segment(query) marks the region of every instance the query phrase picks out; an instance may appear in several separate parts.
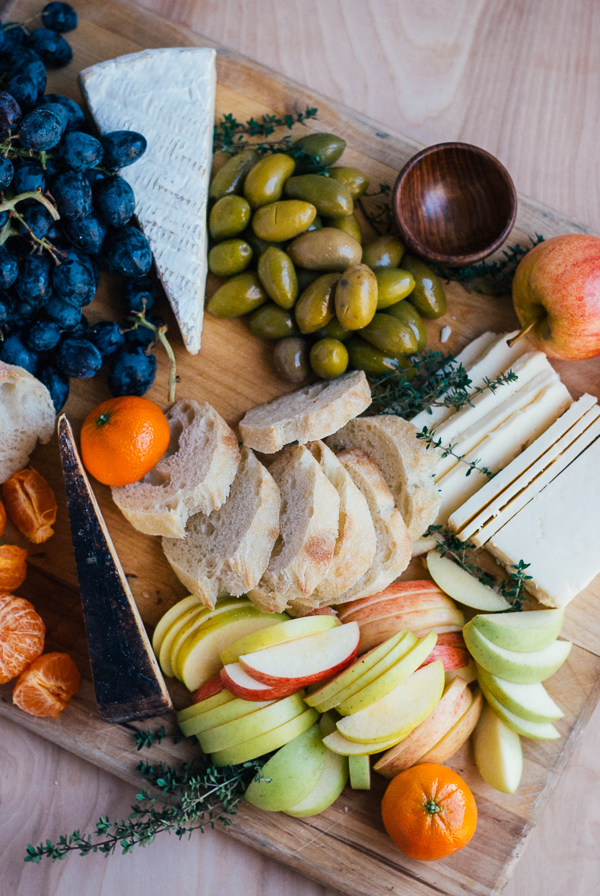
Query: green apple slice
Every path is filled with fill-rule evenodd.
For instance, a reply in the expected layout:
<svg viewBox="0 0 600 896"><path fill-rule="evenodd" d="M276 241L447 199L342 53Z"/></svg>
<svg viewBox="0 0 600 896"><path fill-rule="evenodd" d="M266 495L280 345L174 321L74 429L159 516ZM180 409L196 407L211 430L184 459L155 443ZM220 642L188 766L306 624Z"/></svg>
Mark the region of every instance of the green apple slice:
<svg viewBox="0 0 600 896"><path fill-rule="evenodd" d="M190 626L194 624L198 626L206 619L210 617L210 611L205 607L199 605L180 615L171 625L169 629L165 634L162 640L158 656L159 662L164 674L169 677L174 677L175 673L170 659L172 646L180 632L183 632L184 638Z"/></svg>
<svg viewBox="0 0 600 896"><path fill-rule="evenodd" d="M548 646L557 639L561 629L564 615L564 609L545 609L526 612L518 612L499 615L478 615L474 617L473 624L488 640L497 645L506 649L519 652L528 652L540 650Z"/></svg>
<svg viewBox="0 0 600 896"><path fill-rule="evenodd" d="M356 755L348 757L348 762L350 782L351 788L355 790L371 790L371 769L369 755L362 755Z"/></svg>
<svg viewBox="0 0 600 896"><path fill-rule="evenodd" d="M409 733L431 713L441 698L445 683L443 663L437 660L419 669L399 684L383 698L361 710L343 718L337 724L338 730L349 740L362 743L386 743L395 738L399 740Z"/></svg>
<svg viewBox="0 0 600 896"><path fill-rule="evenodd" d="M355 694L342 702L337 707L338 712L345 716L352 714L364 709L380 700L388 694L399 684L404 681L418 669L431 653L437 642L437 635L431 632L416 644L389 669Z"/></svg>
<svg viewBox="0 0 600 896"><path fill-rule="evenodd" d="M323 741L329 750L343 756L373 755L396 745L403 738L393 738L386 742L376 743L361 743L351 741L344 737L338 730L324 737Z"/></svg>
<svg viewBox="0 0 600 896"><path fill-rule="evenodd" d="M496 714L487 703L483 708L480 718L473 734L473 743L475 763L481 775L488 784L497 790L506 793L515 793L520 783L523 767L523 755L519 735L513 732Z"/></svg>
<svg viewBox="0 0 600 896"><path fill-rule="evenodd" d="M490 673L508 681L521 684L529 684L545 680L557 671L566 659L572 646L571 642L556 640L542 650L524 653L505 649L494 644L485 637L471 621L463 629L466 646L476 662Z"/></svg>
<svg viewBox="0 0 600 896"><path fill-rule="evenodd" d="M218 726L203 730L197 735L204 753L219 752L253 739L269 731L282 725L304 712L306 707L300 694L294 694L288 697L273 701L264 706L234 718ZM240 704L249 701L240 700ZM244 707L239 707L242 714Z"/></svg>
<svg viewBox="0 0 600 896"><path fill-rule="evenodd" d="M417 639L412 634L402 630L392 637L360 658L325 684L314 690L306 699L307 704L315 707L321 712L325 712L335 707L345 699L349 697L384 671L415 644ZM377 666L377 670L373 676L373 671Z"/></svg>
<svg viewBox="0 0 600 896"><path fill-rule="evenodd" d="M548 693L541 682L530 684L519 684L501 679L479 666L477 670L478 678L482 685L502 706L519 717L528 721L542 723L555 721L562 718L564 714Z"/></svg>
<svg viewBox="0 0 600 896"><path fill-rule="evenodd" d="M171 625L183 614L194 608L201 608L201 604L194 594L180 600L165 612L155 627L152 639L152 645L155 655L158 657L163 639Z"/></svg>
<svg viewBox="0 0 600 896"><path fill-rule="evenodd" d="M270 811L283 811L304 800L316 786L324 770L327 750L323 743L318 723L282 747L263 767L260 780L252 780L245 793L245 799L256 807Z"/></svg>
<svg viewBox="0 0 600 896"><path fill-rule="evenodd" d="M288 809L284 810L286 814L295 817L310 817L318 814L332 805L342 792L348 780L348 759L344 756L326 750L325 764L321 776L312 791L300 802Z"/></svg>
<svg viewBox="0 0 600 896"><path fill-rule="evenodd" d="M172 637L170 632L165 640L161 649L165 659L172 669L175 677L181 680L181 672L179 666L180 655L182 646L191 639L201 626L215 617L235 609L254 606L247 598L229 598L219 600L213 609L204 608L200 614L187 618L183 626L179 626Z"/></svg>
<svg viewBox="0 0 600 896"><path fill-rule="evenodd" d="M548 722L544 723L526 721L508 710L493 697L486 689L484 685L480 683L482 691L488 703L499 718L514 732L520 736L536 740L551 740L560 738L560 734L553 724Z"/></svg>
<svg viewBox="0 0 600 896"><path fill-rule="evenodd" d="M205 713L214 708L232 701L237 698L228 691L224 690L198 703L192 705L178 712L177 717L179 723L194 718Z"/></svg>
<svg viewBox="0 0 600 896"><path fill-rule="evenodd" d="M201 626L198 631L188 637L181 646L177 669L182 681L189 690L193 692L221 669L220 653L231 641L264 627L284 620L283 614L268 614L251 605L240 609L234 609L221 613Z"/></svg>
<svg viewBox="0 0 600 896"><path fill-rule="evenodd" d="M251 760L280 748L310 728L318 718L318 713L313 708L307 708L305 712L280 726L242 744L212 754L212 761L218 767L240 764Z"/></svg>
<svg viewBox="0 0 600 896"><path fill-rule="evenodd" d="M310 616L292 619L258 631L238 640L226 648L221 655L221 660L224 665L237 662L241 655L255 652L276 644L287 642L331 629L339 625L339 620L334 616L319 615L321 616Z"/></svg>
<svg viewBox="0 0 600 896"><path fill-rule="evenodd" d="M489 587L484 585L476 578L447 557L443 557L437 550L431 550L427 555L426 562L429 573L438 586L448 595L461 604L477 609L493 613L510 609L510 605L504 598Z"/></svg>
<svg viewBox="0 0 600 896"><path fill-rule="evenodd" d="M225 702L221 705L180 722L180 728L186 736L195 735L199 737L204 732L249 715L275 702L274 700L268 701L250 701L234 698L234 700Z"/></svg>

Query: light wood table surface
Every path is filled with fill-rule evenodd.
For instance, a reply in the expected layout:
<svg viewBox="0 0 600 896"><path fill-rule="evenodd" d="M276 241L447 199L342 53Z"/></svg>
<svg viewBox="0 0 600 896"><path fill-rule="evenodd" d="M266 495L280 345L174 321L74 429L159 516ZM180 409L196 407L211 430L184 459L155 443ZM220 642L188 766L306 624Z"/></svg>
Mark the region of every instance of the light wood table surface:
<svg viewBox="0 0 600 896"><path fill-rule="evenodd" d="M337 100L425 144L458 139L478 144L498 156L512 174L518 191L559 210L600 232L600 185L597 133L600 110L600 3L592 0L405 0L144 0L144 5ZM128 857L74 856L56 865L26 866L22 860L26 843L92 827L99 815L127 815L133 790L114 778L5 720L0 723L0 896L127 896L131 893L242 896L323 896L330 892L219 833L196 834L190 842L167 837ZM504 894L511 896L600 896L600 708L596 709Z"/></svg>

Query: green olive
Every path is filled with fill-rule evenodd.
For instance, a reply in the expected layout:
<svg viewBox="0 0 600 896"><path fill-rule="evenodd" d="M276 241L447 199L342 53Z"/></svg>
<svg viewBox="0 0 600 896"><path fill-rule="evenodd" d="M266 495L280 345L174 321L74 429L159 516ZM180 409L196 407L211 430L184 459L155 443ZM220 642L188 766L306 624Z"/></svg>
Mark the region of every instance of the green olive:
<svg viewBox="0 0 600 896"><path fill-rule="evenodd" d="M281 248L280 243L263 240L256 236L256 235L250 226L240 235L240 238L247 242L252 249L254 258L260 258L263 252L270 248Z"/></svg>
<svg viewBox="0 0 600 896"><path fill-rule="evenodd" d="M310 203L298 200L282 200L259 208L254 214L252 220L252 227L257 236L264 240L275 241L283 241L291 239L306 231L316 216L316 209Z"/></svg>
<svg viewBox="0 0 600 896"><path fill-rule="evenodd" d="M406 376L410 379L414 378L415 371L408 358L402 355L397 356L381 351L356 335L347 343L347 347L351 366L355 369L362 370L367 374L377 376L395 372L401 369L406 371Z"/></svg>
<svg viewBox="0 0 600 896"><path fill-rule="evenodd" d="M257 267L259 279L268 295L279 307L286 309L292 308L298 295L298 282L293 263L287 254L280 249L271 246L260 256Z"/></svg>
<svg viewBox="0 0 600 896"><path fill-rule="evenodd" d="M218 200L229 194L241 194L245 177L250 169L259 161L259 155L253 150L247 149L229 158L214 176L210 185L209 194L210 200Z"/></svg>
<svg viewBox="0 0 600 896"><path fill-rule="evenodd" d="M345 166L337 166L329 169L329 176L336 179L348 189L353 199L358 198L368 191L369 181L363 173L359 169Z"/></svg>
<svg viewBox="0 0 600 896"><path fill-rule="evenodd" d="M417 349L417 339L412 329L391 315L383 313L376 313L370 323L361 330L361 336L371 344L383 352L388 352L394 355L413 354Z"/></svg>
<svg viewBox="0 0 600 896"><path fill-rule="evenodd" d="M337 340L329 338L324 338L315 343L312 347L310 353L310 362L313 372L322 379L333 379L343 374L347 368L349 360L348 352L344 344Z"/></svg>
<svg viewBox="0 0 600 896"><path fill-rule="evenodd" d="M316 208L318 213L331 217L336 217L353 214L353 202L351 194L344 185L334 179L317 174L306 174L291 177L285 182L284 192L289 198L300 199L312 203Z"/></svg>
<svg viewBox="0 0 600 896"><path fill-rule="evenodd" d="M363 256L363 262L369 266L375 273L379 270L398 267L404 252L404 245L395 237L390 235L386 235L377 238L372 242L364 247Z"/></svg>
<svg viewBox="0 0 600 896"><path fill-rule="evenodd" d="M299 293L301 293L312 283L319 278L320 274L319 271L310 270L296 266L296 273L298 281L298 285Z"/></svg>
<svg viewBox="0 0 600 896"><path fill-rule="evenodd" d="M364 328L372 320L377 308L377 281L373 272L365 264L355 264L348 268L344 273L337 286L335 296L335 308L338 321L348 330L356 330Z"/></svg>
<svg viewBox="0 0 600 896"><path fill-rule="evenodd" d="M312 231L322 229L323 223L321 217L317 214L311 225L307 229L307 231Z"/></svg>
<svg viewBox="0 0 600 896"><path fill-rule="evenodd" d="M395 268L387 268L376 272L376 276L378 285L378 310L383 309L400 301L410 294L414 288L415 282L411 274L406 271Z"/></svg>
<svg viewBox="0 0 600 896"><path fill-rule="evenodd" d="M346 142L341 138L335 135L326 133L311 133L294 142L293 147L303 151L303 157L297 160L297 170L302 172L313 170L322 166L330 166L340 158L346 146Z"/></svg>
<svg viewBox="0 0 600 896"><path fill-rule="evenodd" d="M208 312L217 318L222 319L237 318L256 309L267 301L267 296L256 274L252 272L245 272L231 278L218 289L209 300L207 307Z"/></svg>
<svg viewBox="0 0 600 896"><path fill-rule="evenodd" d="M341 230L354 238L360 243L362 243L362 236L360 226L358 220L355 215L351 214L346 216L334 217L326 219L326 226L334 227Z"/></svg>
<svg viewBox="0 0 600 896"><path fill-rule="evenodd" d="M287 337L297 335L298 331L292 314L287 310L271 302L255 310L251 316L249 326L253 335L262 339L277 340Z"/></svg>
<svg viewBox="0 0 600 896"><path fill-rule="evenodd" d="M329 322L335 316L335 303L334 298L336 286L341 277L340 273L329 273L318 278L301 293L295 308L296 321L302 333L307 334L315 332Z"/></svg>
<svg viewBox="0 0 600 896"><path fill-rule="evenodd" d="M209 234L215 240L221 240L229 238L241 233L250 221L251 210L247 201L242 197L235 195L228 195L217 201L210 212L209 219Z"/></svg>
<svg viewBox="0 0 600 896"><path fill-rule="evenodd" d="M316 334L319 338L332 338L342 342L344 342L352 335L351 331L342 326L335 316L330 321L318 330Z"/></svg>
<svg viewBox="0 0 600 896"><path fill-rule="evenodd" d="M293 383L299 383L306 379L310 371L308 360L308 348L305 340L297 337L289 337L280 340L274 347L273 360L276 371L283 379Z"/></svg>
<svg viewBox="0 0 600 896"><path fill-rule="evenodd" d="M319 230L302 234L288 246L288 253L295 265L311 270L332 271L343 271L349 266L360 262L362 255L362 247L354 238L335 228L325 227Z"/></svg>
<svg viewBox="0 0 600 896"><path fill-rule="evenodd" d="M215 275L221 277L229 277L242 272L247 268L251 261L253 256L252 250L248 243L240 239L231 239L218 244L211 249L208 255L208 269Z"/></svg>
<svg viewBox="0 0 600 896"><path fill-rule="evenodd" d="M437 276L425 262L414 256L406 256L403 263L405 268L413 277L415 281L415 287L411 295L411 302L422 316L431 319L435 319L444 315L447 310L447 304L444 289L441 282Z"/></svg>
<svg viewBox="0 0 600 896"><path fill-rule="evenodd" d="M387 308L385 313L393 316L404 324L410 327L414 334L417 341L417 351L421 352L425 349L427 341L427 333L421 317L410 301L401 301L394 305Z"/></svg>
<svg viewBox="0 0 600 896"><path fill-rule="evenodd" d="M269 203L277 201L281 198L285 182L294 171L295 163L291 157L280 153L264 156L248 173L244 183L244 195L254 210Z"/></svg>

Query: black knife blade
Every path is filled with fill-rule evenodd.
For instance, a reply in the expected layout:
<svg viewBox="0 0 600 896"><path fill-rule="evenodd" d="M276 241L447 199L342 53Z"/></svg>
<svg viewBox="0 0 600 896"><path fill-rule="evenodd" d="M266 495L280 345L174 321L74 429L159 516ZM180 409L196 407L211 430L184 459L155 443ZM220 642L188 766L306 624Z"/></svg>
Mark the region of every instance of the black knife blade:
<svg viewBox="0 0 600 896"><path fill-rule="evenodd" d="M100 714L105 721L115 723L137 720L163 714L173 709L169 695L113 543L77 451L71 427L64 414L58 420L59 445L73 542L96 698Z"/></svg>

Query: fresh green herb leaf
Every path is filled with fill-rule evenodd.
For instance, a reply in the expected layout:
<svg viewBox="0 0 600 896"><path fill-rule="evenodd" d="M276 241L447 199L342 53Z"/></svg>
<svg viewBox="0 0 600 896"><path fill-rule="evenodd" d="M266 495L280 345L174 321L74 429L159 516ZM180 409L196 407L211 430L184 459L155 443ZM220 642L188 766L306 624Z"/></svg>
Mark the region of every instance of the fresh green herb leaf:
<svg viewBox="0 0 600 896"><path fill-rule="evenodd" d="M263 115L258 120L251 118L244 123L240 122L230 114L224 115L221 120L214 128L213 152L222 151L227 153L234 154L246 149L254 149L260 156L278 150L299 158L308 155L300 149L292 146L292 136L288 135L272 140L265 139L273 136L277 128L284 128L290 131L298 124L305 125L306 121L317 118L318 108L307 107L304 112L296 111L281 117L273 115Z"/></svg>
<svg viewBox="0 0 600 896"><path fill-rule="evenodd" d="M490 479L497 475L488 468L484 466L479 466L479 460L471 461L467 461L464 455L457 454L454 450L457 445L442 445L442 438L434 439L435 432L431 430L431 433L425 425L421 431L416 434L416 438L426 442L426 449L433 447L442 451L441 458L452 456L462 463L468 468L466 474L467 478L475 469L485 475Z"/></svg>

